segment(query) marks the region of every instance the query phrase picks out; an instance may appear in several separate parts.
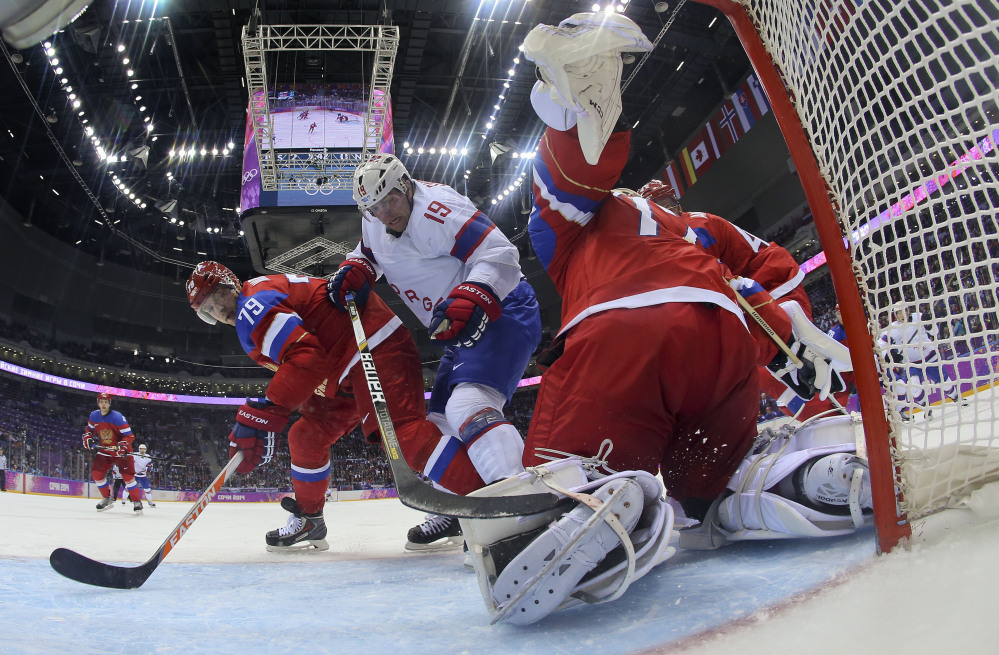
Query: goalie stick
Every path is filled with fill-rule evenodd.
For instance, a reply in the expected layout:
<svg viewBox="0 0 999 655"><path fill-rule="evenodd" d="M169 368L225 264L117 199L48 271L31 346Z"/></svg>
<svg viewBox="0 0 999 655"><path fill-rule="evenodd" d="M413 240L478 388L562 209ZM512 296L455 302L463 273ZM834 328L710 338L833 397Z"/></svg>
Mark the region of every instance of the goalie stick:
<svg viewBox="0 0 999 655"><path fill-rule="evenodd" d="M549 493L511 496L485 497L472 497L453 494L437 489L421 480L404 460L401 446L396 435L372 356L369 350L366 337L353 294L348 292L345 297L370 395L373 403L384 447L395 482L399 500L408 507L435 514L460 518L492 518L529 515L551 510L560 502L558 497Z"/></svg>
<svg viewBox="0 0 999 655"><path fill-rule="evenodd" d="M141 565L133 567L117 566L96 561L67 548L58 548L50 554L50 564L56 571L64 576L79 582L108 588L125 589L137 588L144 583L190 527L243 460L243 451L238 451L199 498L149 560Z"/></svg>

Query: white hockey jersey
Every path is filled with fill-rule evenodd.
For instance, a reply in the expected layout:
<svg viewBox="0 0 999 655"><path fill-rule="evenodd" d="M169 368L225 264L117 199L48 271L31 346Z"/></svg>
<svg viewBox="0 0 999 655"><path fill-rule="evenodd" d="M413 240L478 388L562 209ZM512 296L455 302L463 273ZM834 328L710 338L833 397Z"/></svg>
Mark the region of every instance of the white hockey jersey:
<svg viewBox="0 0 999 655"><path fill-rule="evenodd" d="M934 340L935 329L929 329L923 324L918 323L893 321L887 328L880 333L877 346L886 351L887 361L897 363L918 363L923 362L930 363L939 359ZM912 320L921 320L918 315Z"/></svg>
<svg viewBox="0 0 999 655"><path fill-rule="evenodd" d="M151 462L151 458L137 453L133 453L132 456L135 475L137 477L145 477L147 474L147 470Z"/></svg>
<svg viewBox="0 0 999 655"><path fill-rule="evenodd" d="M373 264L377 275L384 275L387 282L423 324L429 326L434 308L460 283L470 281L488 285L501 301L518 285L522 276L517 249L484 213L478 210L470 200L446 185L414 181L413 210L407 227L399 238L389 233L377 219L366 215L362 225L362 241L347 258L364 258Z"/></svg>

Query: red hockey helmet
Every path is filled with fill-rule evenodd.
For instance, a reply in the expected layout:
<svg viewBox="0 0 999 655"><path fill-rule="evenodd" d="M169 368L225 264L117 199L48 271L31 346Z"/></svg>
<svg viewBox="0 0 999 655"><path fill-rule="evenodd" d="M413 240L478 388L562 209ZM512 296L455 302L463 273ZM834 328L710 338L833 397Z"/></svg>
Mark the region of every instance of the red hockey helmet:
<svg viewBox="0 0 999 655"><path fill-rule="evenodd" d="M186 292L191 306L206 323L215 324L215 319L200 312L202 305L220 283L238 290L241 286L239 280L232 271L220 263L213 261L206 261L198 264L190 276L186 284Z"/></svg>
<svg viewBox="0 0 999 655"><path fill-rule="evenodd" d="M100 392L97 397L98 401L101 400L108 400L110 403L111 397L107 392Z"/></svg>
<svg viewBox="0 0 999 655"><path fill-rule="evenodd" d="M638 191L641 196L658 204L665 202L670 202L676 204L679 202L672 186L668 183L654 178Z"/></svg>

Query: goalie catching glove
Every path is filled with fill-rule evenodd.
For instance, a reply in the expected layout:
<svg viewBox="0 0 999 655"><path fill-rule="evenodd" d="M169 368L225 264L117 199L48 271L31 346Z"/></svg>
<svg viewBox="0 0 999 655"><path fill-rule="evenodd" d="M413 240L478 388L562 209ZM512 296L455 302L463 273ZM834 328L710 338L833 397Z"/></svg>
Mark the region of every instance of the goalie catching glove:
<svg viewBox="0 0 999 655"><path fill-rule="evenodd" d="M290 411L269 401L249 401L237 410L236 423L230 435L229 458L233 457L237 451L242 450L245 458L236 470L239 473L249 473L259 465L268 463L274 455L276 435L283 430L289 419Z"/></svg>
<svg viewBox="0 0 999 655"><path fill-rule="evenodd" d="M433 313L429 328L432 337L448 345L461 345L471 349L481 338L490 321L494 321L499 318L502 312L499 300L491 289L484 284L465 282L453 288L447 299L438 304Z"/></svg>
<svg viewBox="0 0 999 655"><path fill-rule="evenodd" d="M374 268L370 262L360 258L345 260L331 279L327 282L326 289L327 295L332 303L340 310L347 313L347 306L345 298L347 293L354 292L355 302L359 308L364 306L377 276Z"/></svg>
<svg viewBox="0 0 999 655"><path fill-rule="evenodd" d="M810 348L805 344L792 336L788 343L788 347L801 362L801 367L796 366L787 352L782 351L766 366L772 375L783 383L798 396L806 401L818 394L820 399L825 400L828 396L846 390L846 385L840 373L833 368L832 362Z"/></svg>

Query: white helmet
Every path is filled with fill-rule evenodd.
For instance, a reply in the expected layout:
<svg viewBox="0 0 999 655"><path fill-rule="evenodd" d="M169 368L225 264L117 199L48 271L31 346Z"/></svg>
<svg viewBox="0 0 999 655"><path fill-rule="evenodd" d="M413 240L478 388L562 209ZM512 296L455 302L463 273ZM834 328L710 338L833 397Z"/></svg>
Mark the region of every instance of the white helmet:
<svg viewBox="0 0 999 655"><path fill-rule="evenodd" d="M147 448L145 444L142 444L138 446L138 450L141 452L145 451Z"/></svg>
<svg viewBox="0 0 999 655"><path fill-rule="evenodd" d="M354 171L353 198L361 209L366 211L386 196L394 187L406 193L408 189L407 183L412 179L408 171L398 158L389 154L378 154L373 156Z"/></svg>

